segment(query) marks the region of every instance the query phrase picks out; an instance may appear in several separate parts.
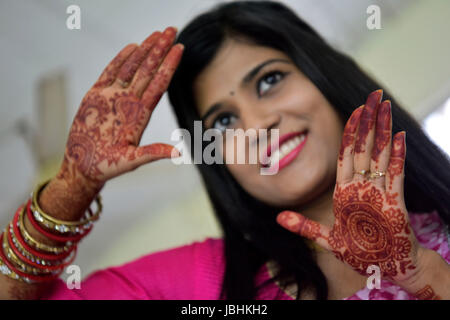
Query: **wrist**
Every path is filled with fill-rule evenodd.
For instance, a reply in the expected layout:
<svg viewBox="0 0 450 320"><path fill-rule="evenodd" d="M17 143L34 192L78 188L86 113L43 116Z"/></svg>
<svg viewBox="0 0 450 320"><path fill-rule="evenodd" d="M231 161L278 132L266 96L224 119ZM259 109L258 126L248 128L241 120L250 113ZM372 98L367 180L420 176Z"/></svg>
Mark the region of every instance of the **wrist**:
<svg viewBox="0 0 450 320"><path fill-rule="evenodd" d="M56 177L49 181L49 182L40 193L37 200L39 205L44 212L53 217L60 220L71 221L76 221L80 220L96 196L101 190L104 184L93 183L79 176L70 180L65 179L59 173Z"/></svg>
<svg viewBox="0 0 450 320"><path fill-rule="evenodd" d="M419 247L417 257L416 271L412 276L397 284L405 290L420 299L424 299L428 300L435 299L442 299L442 294L447 292L450 285L450 267L444 259L435 251L423 247Z"/></svg>

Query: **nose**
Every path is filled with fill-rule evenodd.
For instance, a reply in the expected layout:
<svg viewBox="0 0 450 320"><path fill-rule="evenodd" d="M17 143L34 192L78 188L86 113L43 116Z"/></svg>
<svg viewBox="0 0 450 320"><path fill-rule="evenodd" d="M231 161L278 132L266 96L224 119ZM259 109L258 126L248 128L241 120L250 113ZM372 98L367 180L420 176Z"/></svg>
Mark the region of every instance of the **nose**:
<svg viewBox="0 0 450 320"><path fill-rule="evenodd" d="M241 113L241 115L245 131L252 129L256 131L256 136L254 139L250 139L249 143L249 147L253 148L257 147L260 148L259 144L261 143L260 138L263 138L265 142L262 147L264 149L266 145L271 138L271 129L279 128L281 120L281 115L279 111L263 109L255 110L257 108L249 108L249 110L244 114ZM260 130L266 130L265 136Z"/></svg>
<svg viewBox="0 0 450 320"><path fill-rule="evenodd" d="M278 126L281 120L281 116L280 113L274 110L255 110L255 108L252 108L244 114L241 113L242 120L244 125L244 130L253 129L258 131L262 129L269 130Z"/></svg>

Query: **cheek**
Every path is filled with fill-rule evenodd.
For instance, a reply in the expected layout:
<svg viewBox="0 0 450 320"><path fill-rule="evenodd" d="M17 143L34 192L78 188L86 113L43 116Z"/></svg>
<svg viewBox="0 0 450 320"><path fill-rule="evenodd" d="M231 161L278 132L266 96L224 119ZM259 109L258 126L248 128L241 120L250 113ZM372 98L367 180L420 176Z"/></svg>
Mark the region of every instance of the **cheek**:
<svg viewBox="0 0 450 320"><path fill-rule="evenodd" d="M328 105L320 110L317 115L317 121L315 121L315 129L314 131L317 136L322 142L323 147L327 149L328 153L334 158L332 159L337 161L337 157L341 143L344 126L338 114L332 107Z"/></svg>

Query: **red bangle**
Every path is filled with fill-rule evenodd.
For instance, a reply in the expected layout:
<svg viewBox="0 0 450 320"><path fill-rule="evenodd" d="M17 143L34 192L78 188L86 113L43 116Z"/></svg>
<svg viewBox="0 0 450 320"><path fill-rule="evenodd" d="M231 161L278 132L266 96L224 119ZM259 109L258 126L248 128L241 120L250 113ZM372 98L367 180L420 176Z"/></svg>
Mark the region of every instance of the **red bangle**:
<svg viewBox="0 0 450 320"><path fill-rule="evenodd" d="M36 230L45 236L55 241L64 242L70 241L74 242L78 242L79 241L90 232L93 226L93 225L90 226L85 233L75 236L59 236L51 233L43 229L38 223L35 219L32 213L30 208L31 206L31 199L30 199L27 204L27 209L26 207L28 219Z"/></svg>
<svg viewBox="0 0 450 320"><path fill-rule="evenodd" d="M24 262L32 266L43 270L47 269L48 270L56 270L65 268L65 267L73 262L75 258L76 254L75 250L71 252L73 252L73 256L66 262L60 263L56 265L47 265L39 264L29 259L29 258L22 254L22 252L16 246L13 241L10 228L8 227L6 232L7 232L8 241L11 248L18 257Z"/></svg>
<svg viewBox="0 0 450 320"><path fill-rule="evenodd" d="M33 281L40 282L49 281L59 277L59 276L62 273L60 272L53 275L35 275L24 273L20 271L13 265L10 262L6 257L4 253L2 248L0 248L0 257L4 263L5 263L8 268L19 276L26 278ZM3 232L0 236L0 243L2 243L4 234Z"/></svg>
<svg viewBox="0 0 450 320"><path fill-rule="evenodd" d="M22 236L17 224L20 212L21 211L23 207L21 205L17 211L14 217L13 222L13 229L15 237L24 248L24 249L40 259L53 261L56 260L62 260L68 256L72 250L76 248L75 244L69 251L61 253L62 254L49 254L40 252L29 246L25 241Z"/></svg>

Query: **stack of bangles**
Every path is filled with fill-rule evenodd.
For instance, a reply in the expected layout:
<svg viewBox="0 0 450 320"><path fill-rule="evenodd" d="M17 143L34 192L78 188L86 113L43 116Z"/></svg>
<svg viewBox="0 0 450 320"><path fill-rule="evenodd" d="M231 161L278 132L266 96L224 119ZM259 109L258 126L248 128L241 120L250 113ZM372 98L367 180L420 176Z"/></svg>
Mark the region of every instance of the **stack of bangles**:
<svg viewBox="0 0 450 320"><path fill-rule="evenodd" d="M28 283L46 282L58 278L66 266L70 265L75 258L78 243L92 230L93 224L98 219L102 209L101 198L98 194L95 200L97 209L94 214L89 207L82 219L78 221L64 221L53 218L42 210L38 203L39 194L50 181L46 181L40 185L33 191L29 200L18 209L12 221L0 236L0 242L2 246L0 250L0 273L13 279ZM54 246L43 243L32 237L25 227L25 216L39 233L59 244Z"/></svg>

